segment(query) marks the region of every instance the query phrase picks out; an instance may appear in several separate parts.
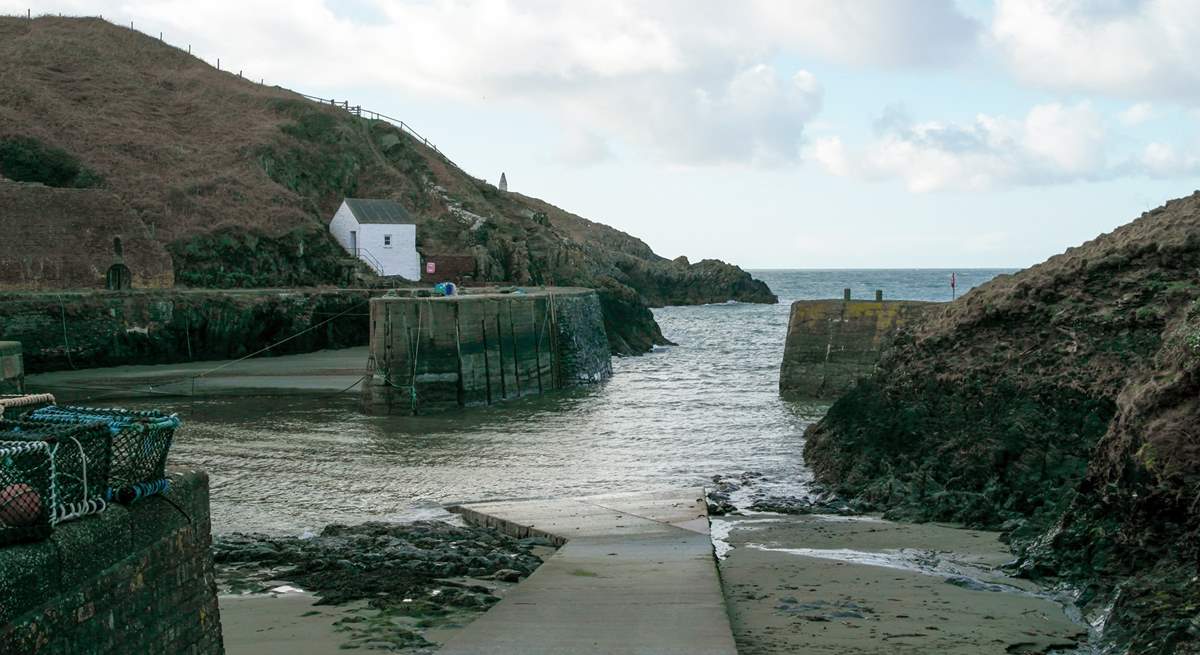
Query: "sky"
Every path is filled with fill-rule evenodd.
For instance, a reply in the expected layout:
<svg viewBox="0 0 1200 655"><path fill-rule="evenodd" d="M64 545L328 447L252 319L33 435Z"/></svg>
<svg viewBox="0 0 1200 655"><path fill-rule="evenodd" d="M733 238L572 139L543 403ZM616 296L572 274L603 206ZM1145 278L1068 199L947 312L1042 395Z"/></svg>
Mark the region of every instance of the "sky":
<svg viewBox="0 0 1200 655"><path fill-rule="evenodd" d="M0 1L0 13L94 15L153 34L227 69L312 95L344 100L406 121L470 173L496 183L503 170L511 188L640 237L662 255L725 259L747 268L1025 267L1129 221L1151 208L1200 188L1200 20L1200 3L1193 0L745 0L348 0L118 0Z"/></svg>

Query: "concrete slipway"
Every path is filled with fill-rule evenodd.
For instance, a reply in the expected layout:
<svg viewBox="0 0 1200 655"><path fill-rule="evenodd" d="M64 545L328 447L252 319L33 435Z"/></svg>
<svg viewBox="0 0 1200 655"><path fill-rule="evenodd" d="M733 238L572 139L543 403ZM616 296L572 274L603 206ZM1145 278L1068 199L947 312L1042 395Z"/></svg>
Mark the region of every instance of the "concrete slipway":
<svg viewBox="0 0 1200 655"><path fill-rule="evenodd" d="M505 597L500 603L466 627L439 651L444 655L552 655L597 654L630 655L735 655L736 651L713 554L703 489L693 488L630 494L613 494L570 499L471 503L450 508L471 523L495 527L515 536L542 536L566 545Z"/></svg>

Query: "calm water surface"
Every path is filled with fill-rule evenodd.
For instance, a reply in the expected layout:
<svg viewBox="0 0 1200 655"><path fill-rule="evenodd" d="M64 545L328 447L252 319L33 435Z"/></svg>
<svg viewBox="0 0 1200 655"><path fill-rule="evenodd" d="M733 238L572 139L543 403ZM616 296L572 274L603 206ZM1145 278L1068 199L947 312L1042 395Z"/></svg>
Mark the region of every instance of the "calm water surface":
<svg viewBox="0 0 1200 655"><path fill-rule="evenodd" d="M778 306L731 304L659 309L654 312L666 336L680 345L658 349L648 355L614 360L614 378L606 384L539 399L433 417L370 417L359 414L353 397L212 399L186 402L174 407L186 419L171 456L175 464L203 467L211 473L213 530L298 533L332 523L376 519L401 520L442 515L441 505L450 501L583 494L705 483L714 475L758 470L793 491L810 479L801 457L803 430L826 410L824 405L782 401L776 391L790 301L798 299L841 297L843 287L852 287L854 298L871 298L877 287L894 299L949 300L949 271L919 270L755 271L781 297ZM1006 270L958 271L959 292Z"/></svg>

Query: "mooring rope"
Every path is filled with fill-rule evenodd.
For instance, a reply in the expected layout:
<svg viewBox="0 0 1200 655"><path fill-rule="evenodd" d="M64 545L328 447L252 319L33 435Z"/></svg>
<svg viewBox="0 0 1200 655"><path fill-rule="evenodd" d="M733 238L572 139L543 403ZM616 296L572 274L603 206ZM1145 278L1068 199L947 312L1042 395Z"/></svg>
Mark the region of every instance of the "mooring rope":
<svg viewBox="0 0 1200 655"><path fill-rule="evenodd" d="M71 351L69 343L65 313L65 305L63 300L61 294L55 294L60 304L60 313L62 324L64 343L64 351L67 357L68 362L72 369L76 369L71 356Z"/></svg>

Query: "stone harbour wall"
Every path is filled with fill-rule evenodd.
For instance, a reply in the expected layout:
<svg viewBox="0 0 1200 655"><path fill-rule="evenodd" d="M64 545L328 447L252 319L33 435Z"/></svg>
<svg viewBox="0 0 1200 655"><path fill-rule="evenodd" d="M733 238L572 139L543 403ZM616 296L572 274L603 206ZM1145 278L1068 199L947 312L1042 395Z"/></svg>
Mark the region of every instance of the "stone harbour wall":
<svg viewBox="0 0 1200 655"><path fill-rule="evenodd" d="M893 330L917 319L942 303L914 301L821 300L795 301L792 305L779 383L781 392L799 398L826 400L835 399L850 388L858 378L868 375L873 371Z"/></svg>
<svg viewBox="0 0 1200 655"><path fill-rule="evenodd" d="M202 290L166 289L122 291L66 291L55 293L0 293L0 339L23 342L26 373L129 364L155 364L238 358L317 325L321 325L271 350L274 355L311 352L322 349L365 345L368 335L367 300L384 291L321 289L261 290Z"/></svg>
<svg viewBox="0 0 1200 655"><path fill-rule="evenodd" d="M60 525L47 541L0 547L0 653L48 655L157 653L220 654L223 650L212 557L207 473L199 471L171 471L170 499L152 496L138 501L128 508L114 504L102 513Z"/></svg>
<svg viewBox="0 0 1200 655"><path fill-rule="evenodd" d="M24 388L24 363L22 346L20 342L8 341L0 341L0 393L22 392Z"/></svg>
<svg viewBox="0 0 1200 655"><path fill-rule="evenodd" d="M611 357L598 296L592 289L549 289L512 293L472 293L442 298L386 297L371 300L371 352L375 365L374 373L363 394L369 411L418 414L469 406L486 405L586 383L599 382L611 376Z"/></svg>

